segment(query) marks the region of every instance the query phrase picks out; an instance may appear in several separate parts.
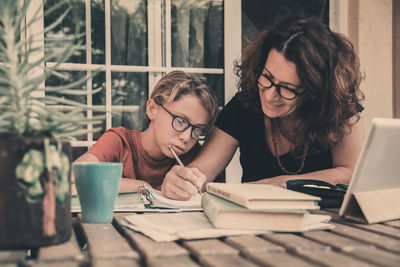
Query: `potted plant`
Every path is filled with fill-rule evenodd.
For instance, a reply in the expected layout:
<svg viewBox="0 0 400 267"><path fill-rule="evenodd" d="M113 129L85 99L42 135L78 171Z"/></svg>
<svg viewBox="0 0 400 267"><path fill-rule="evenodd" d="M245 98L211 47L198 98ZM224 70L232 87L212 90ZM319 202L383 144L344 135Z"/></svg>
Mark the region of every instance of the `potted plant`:
<svg viewBox="0 0 400 267"><path fill-rule="evenodd" d="M74 81L69 81L67 76L63 75L56 70L57 66L66 61L81 49L79 41L83 35L77 32L68 36L67 41L65 37L45 35L57 27L68 14L69 8L39 34L29 34L30 27L39 20L43 20L43 7L39 8L32 19L26 19L30 1L3 0L0 10L0 248L29 248L56 244L69 240L71 233L70 197L70 143L64 139L86 133L85 124L90 123L101 123L101 117L88 120L85 115L88 107L63 96L68 95L87 95L86 90L75 90L86 82L87 78ZM66 80L62 86L45 86L46 80L54 76ZM53 12L62 6L68 5L68 2L55 4L45 12ZM70 106L69 111L61 111L51 107L55 105ZM53 68L44 67L47 61L57 62ZM32 58L38 52L43 56ZM46 36L44 42L42 36Z"/></svg>

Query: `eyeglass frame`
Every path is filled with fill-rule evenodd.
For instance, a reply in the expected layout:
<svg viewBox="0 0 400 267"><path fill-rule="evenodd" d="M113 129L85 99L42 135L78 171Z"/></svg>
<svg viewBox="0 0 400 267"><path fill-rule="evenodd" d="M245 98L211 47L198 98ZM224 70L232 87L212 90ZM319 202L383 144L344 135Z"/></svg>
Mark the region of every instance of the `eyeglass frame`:
<svg viewBox="0 0 400 267"><path fill-rule="evenodd" d="M172 116L171 125L174 130L178 132L183 132L187 130L188 128L192 127L191 134L191 138L197 141L204 141L209 133L209 131L207 126L202 126L202 127L195 125L191 124L187 119L181 116L177 115L176 115L171 112L161 104L160 104L156 102L155 103L163 108L168 114ZM179 118L187 122L187 126L185 127L181 130L176 129L174 126L174 120L176 120L176 118ZM205 131L204 137L200 138L195 138L193 135L195 129L203 129L203 131Z"/></svg>
<svg viewBox="0 0 400 267"><path fill-rule="evenodd" d="M258 84L264 89L269 89L273 87L274 86L275 87L278 94L278 95L284 99L289 100L294 100L295 98L300 96L304 94L305 92L306 91L301 92L297 92L297 91L293 89L283 85L277 84L271 79L273 78L269 76L261 71L262 72L257 72L258 76L257 83ZM294 97L292 98L288 98L281 95L281 88L283 88L289 91L294 94ZM262 76L272 83L271 84L269 87L264 85L260 82L260 76ZM267 71L268 71L265 67L263 68Z"/></svg>

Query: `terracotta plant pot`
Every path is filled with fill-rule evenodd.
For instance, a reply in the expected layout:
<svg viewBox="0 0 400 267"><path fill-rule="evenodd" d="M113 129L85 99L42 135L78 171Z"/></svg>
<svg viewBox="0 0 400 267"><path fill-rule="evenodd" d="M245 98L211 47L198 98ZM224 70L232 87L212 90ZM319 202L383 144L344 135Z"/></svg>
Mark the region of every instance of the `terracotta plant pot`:
<svg viewBox="0 0 400 267"><path fill-rule="evenodd" d="M70 176L71 148L68 142L58 143L54 140L39 138L29 138L0 136L0 248L32 248L57 244L69 240L72 228L71 224L70 201Z"/></svg>

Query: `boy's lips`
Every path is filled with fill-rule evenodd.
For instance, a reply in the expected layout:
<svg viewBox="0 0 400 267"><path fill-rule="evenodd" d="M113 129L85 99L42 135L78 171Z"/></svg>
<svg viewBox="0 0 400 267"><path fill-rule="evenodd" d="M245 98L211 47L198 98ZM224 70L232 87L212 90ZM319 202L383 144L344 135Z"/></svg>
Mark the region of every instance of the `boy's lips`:
<svg viewBox="0 0 400 267"><path fill-rule="evenodd" d="M172 145L173 148L175 152L179 154L183 154L184 152L184 150L178 146Z"/></svg>

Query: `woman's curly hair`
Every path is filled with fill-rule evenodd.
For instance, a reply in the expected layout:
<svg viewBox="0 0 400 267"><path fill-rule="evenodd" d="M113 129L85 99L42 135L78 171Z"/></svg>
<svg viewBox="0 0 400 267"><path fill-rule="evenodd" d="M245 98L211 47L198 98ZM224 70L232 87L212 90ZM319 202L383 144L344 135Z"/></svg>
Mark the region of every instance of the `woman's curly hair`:
<svg viewBox="0 0 400 267"><path fill-rule="evenodd" d="M235 62L236 73L239 77L239 99L244 106L252 109L257 112L262 112L257 83L257 79L265 64L269 53L272 48L283 54L285 59L295 64L301 87L305 89L305 94L300 98L301 103L295 112L300 121L291 128L291 134L283 134L294 144L296 152L304 151L305 146L312 148L316 152L340 141L345 133L351 131L351 127L359 120L358 107L364 97L359 87L362 77L359 60L354 51L353 46L347 38L340 34L332 31L323 22L315 18L302 19L293 17L285 20L264 31L260 32L253 42L246 47L241 62ZM279 126L280 119L273 119ZM357 115L357 121L349 119Z"/></svg>

